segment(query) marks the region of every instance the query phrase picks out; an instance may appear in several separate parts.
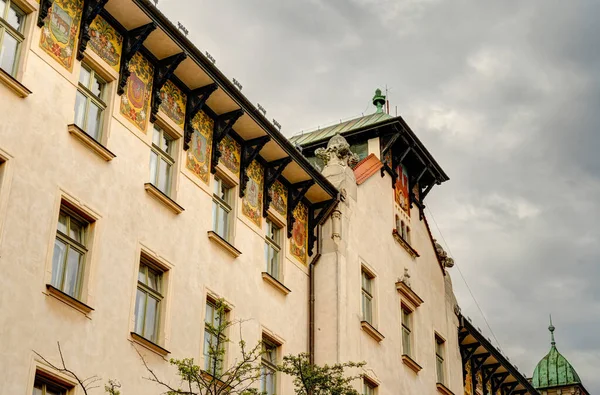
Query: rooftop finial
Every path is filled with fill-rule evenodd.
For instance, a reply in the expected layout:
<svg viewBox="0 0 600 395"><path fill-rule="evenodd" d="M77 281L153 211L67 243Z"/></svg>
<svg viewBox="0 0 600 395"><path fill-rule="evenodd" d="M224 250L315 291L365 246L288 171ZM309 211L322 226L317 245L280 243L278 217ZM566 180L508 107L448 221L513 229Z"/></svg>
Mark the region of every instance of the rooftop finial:
<svg viewBox="0 0 600 395"><path fill-rule="evenodd" d="M552 323L552 318L550 313L550 325L548 328L551 334L551 345L554 346L555 346L556 342L555 344L554 332L555 328Z"/></svg>
<svg viewBox="0 0 600 395"><path fill-rule="evenodd" d="M382 95L382 93L380 89L376 89L375 94L373 98L373 103L377 108L376 113L383 113L383 106L385 105L386 99L385 95Z"/></svg>

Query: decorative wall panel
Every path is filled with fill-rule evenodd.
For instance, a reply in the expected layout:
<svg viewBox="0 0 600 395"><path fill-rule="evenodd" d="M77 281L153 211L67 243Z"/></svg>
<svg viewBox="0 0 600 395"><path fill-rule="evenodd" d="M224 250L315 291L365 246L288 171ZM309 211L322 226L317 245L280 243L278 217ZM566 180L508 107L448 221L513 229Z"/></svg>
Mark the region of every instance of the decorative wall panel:
<svg viewBox="0 0 600 395"><path fill-rule="evenodd" d="M478 395L483 395L483 386L482 379L483 381L481 370L478 370L476 376L476 382L477 380L475 394Z"/></svg>
<svg viewBox="0 0 600 395"><path fill-rule="evenodd" d="M465 371L466 371L464 387L465 391L465 395L473 395L472 380L471 366L471 362L469 361L468 360L465 364Z"/></svg>
<svg viewBox="0 0 600 395"><path fill-rule="evenodd" d="M138 52L134 55L129 64L129 70L132 72L127 81L125 92L121 97L121 101L120 112L142 131L146 132L148 121L151 94L152 90L153 76L153 67L149 61Z"/></svg>
<svg viewBox="0 0 600 395"><path fill-rule="evenodd" d="M396 172L398 176L396 180L394 191L395 201L406 214L410 216L409 190L409 186L408 175L405 170L400 164L396 168Z"/></svg>
<svg viewBox="0 0 600 395"><path fill-rule="evenodd" d="M308 208L303 203L299 203L293 213L295 219L292 231L292 235L290 241L290 253L300 261L305 264L307 263L307 253L308 231Z"/></svg>
<svg viewBox="0 0 600 395"><path fill-rule="evenodd" d="M187 152L186 167L190 170L200 179L207 184L209 183L210 173L210 163L212 144L212 138L214 122L205 112L199 111L191 122L193 132L190 147Z"/></svg>
<svg viewBox="0 0 600 395"><path fill-rule="evenodd" d="M269 194L271 198L270 208L271 206L276 212L280 214L285 218L287 214L287 200L288 194L287 190L283 184L277 180L273 184L269 190Z"/></svg>
<svg viewBox="0 0 600 395"><path fill-rule="evenodd" d="M88 44L97 55L112 67L115 71L119 72L120 66L120 61L122 50L123 38L105 19L98 15L90 25L90 38Z"/></svg>
<svg viewBox="0 0 600 395"><path fill-rule="evenodd" d="M73 67L75 47L79 31L83 4L83 0L55 0L50 8L41 32L40 47L69 71L72 71Z"/></svg>
<svg viewBox="0 0 600 395"><path fill-rule="evenodd" d="M262 213L263 195L264 169L256 160L251 162L247 169L247 174L249 178L246 188L245 194L242 203L242 213L254 222L257 226L262 227Z"/></svg>
<svg viewBox="0 0 600 395"><path fill-rule="evenodd" d="M219 149L221 153L221 156L218 163L221 163L234 174L239 177L240 171L240 162L241 148L240 144L236 141L230 136L226 135L221 141L219 145Z"/></svg>
<svg viewBox="0 0 600 395"><path fill-rule="evenodd" d="M160 96L162 100L159 108L172 120L180 127L183 129L185 121L186 95L174 84L168 80L163 86L160 92Z"/></svg>

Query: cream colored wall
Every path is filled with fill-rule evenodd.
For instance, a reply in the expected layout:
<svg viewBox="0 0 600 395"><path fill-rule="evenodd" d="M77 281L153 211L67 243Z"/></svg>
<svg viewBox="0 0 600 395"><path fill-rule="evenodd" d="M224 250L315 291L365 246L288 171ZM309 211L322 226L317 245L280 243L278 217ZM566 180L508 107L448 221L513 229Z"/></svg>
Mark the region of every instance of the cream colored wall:
<svg viewBox="0 0 600 395"><path fill-rule="evenodd" d="M23 100L0 84L0 152L6 160L0 186L0 322L0 394L30 395L36 365L33 349L59 364L56 342L60 341L68 366L84 377L98 375L104 379L117 378L123 385L123 394L157 394L163 391L143 378L147 375L130 339L137 273L141 248L154 252L170 265L163 343L173 358L191 357L201 361L206 293L211 292L226 299L233 307L232 318L249 319L244 324L244 339L251 344L259 340L264 328L283 340L282 354L307 351L308 281L306 266L286 258L284 264L285 285L293 291L286 296L264 281L263 231L246 220L236 219L234 244L243 253L236 260L206 236L211 227L211 188L200 188L179 162L177 201L186 210L177 216L149 195L143 188L149 177L150 136L138 131L118 114L119 98L114 95L113 116L109 120L109 135L106 145L117 156L111 162L104 161L67 132L67 125L73 122L77 75L80 67L78 61L70 74L38 49L39 31L36 27L21 82L34 93ZM87 302L95 310L87 316L46 294L61 193L74 197L96 215L88 283ZM164 359L153 352L138 347L159 375L172 379L174 371ZM291 382L284 378L280 393L291 393ZM236 346L230 346L230 361L236 352ZM238 201L237 216L242 217ZM283 250L288 253L287 239Z"/></svg>
<svg viewBox="0 0 600 395"><path fill-rule="evenodd" d="M416 205L411 212L412 246L422 255L414 260L393 238L394 218L393 191L390 178L387 174L382 178L378 172L358 187L357 202L350 199L339 207L342 214L342 237L338 246L331 238L331 218L323 227L323 254L316 268L316 362L367 361L366 374L380 383L377 395L400 394L436 394L435 347L434 332L446 339L446 384L455 394L462 393L462 366L458 346L457 334L458 320L453 311L454 307L446 298L444 276L439 265L424 222L419 220L419 213ZM404 275L404 267L409 269L412 288L425 302L413 313L413 338L414 358L423 369L417 374L402 362L401 327L401 297L394 284ZM380 344L361 329L361 267L362 263L375 273L375 327L386 337Z"/></svg>

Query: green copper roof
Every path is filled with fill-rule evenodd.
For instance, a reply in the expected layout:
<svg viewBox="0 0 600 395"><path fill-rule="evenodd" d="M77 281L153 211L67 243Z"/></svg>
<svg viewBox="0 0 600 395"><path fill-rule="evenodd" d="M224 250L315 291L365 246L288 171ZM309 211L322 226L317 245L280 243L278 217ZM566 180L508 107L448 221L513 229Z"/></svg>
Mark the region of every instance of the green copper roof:
<svg viewBox="0 0 600 395"><path fill-rule="evenodd" d="M348 132L392 119L393 117L383 111L383 107L385 104L385 95L382 95L381 90L377 89L374 97L373 98L373 103L377 109L375 113L350 120L335 125L294 136L289 139L294 143L301 145L306 145L317 141L326 140L338 133L343 135Z"/></svg>
<svg viewBox="0 0 600 395"><path fill-rule="evenodd" d="M533 386L538 389L543 388L548 388L567 385L580 384L582 383L574 368L558 351L555 345L554 334L555 327L554 327L550 318L550 324L549 329L551 333L551 348L549 353L539 362L534 371L532 381Z"/></svg>

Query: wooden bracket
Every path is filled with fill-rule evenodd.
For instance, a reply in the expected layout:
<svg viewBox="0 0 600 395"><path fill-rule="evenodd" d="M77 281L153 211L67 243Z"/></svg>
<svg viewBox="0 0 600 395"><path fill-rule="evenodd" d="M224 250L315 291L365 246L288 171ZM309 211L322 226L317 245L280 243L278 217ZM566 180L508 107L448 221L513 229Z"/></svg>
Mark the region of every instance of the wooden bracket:
<svg viewBox="0 0 600 395"><path fill-rule="evenodd" d="M480 370L483 366L486 359L491 356L491 354L486 352L487 353L477 354L472 357L472 361L474 370Z"/></svg>
<svg viewBox="0 0 600 395"><path fill-rule="evenodd" d="M327 207L332 204L334 200L332 199L314 204L309 205L308 233L308 255L312 257L315 242L317 237L316 234L316 228L321 222L328 211L326 208Z"/></svg>
<svg viewBox="0 0 600 395"><path fill-rule="evenodd" d="M43 27L45 22L44 22L48 14L48 12L53 3L53 0L40 0L40 3L38 15L37 26L41 28Z"/></svg>
<svg viewBox="0 0 600 395"><path fill-rule="evenodd" d="M155 30L157 26L154 22L150 23L131 30L124 34L123 47L120 65L120 72L117 91L117 95L122 95L125 90L125 86L131 73L129 70L129 64L132 58L141 47L143 43L150 33Z"/></svg>
<svg viewBox="0 0 600 395"><path fill-rule="evenodd" d="M162 101L160 96L160 92L165 83L169 80L180 63L187 58L187 54L184 52L179 53L161 60L155 65L152 92L150 121L155 122L159 107Z"/></svg>
<svg viewBox="0 0 600 395"><path fill-rule="evenodd" d="M480 343L476 342L477 343L472 343L465 345L461 345L460 348L461 355L464 362L465 362L471 359L471 358L474 354L476 350L480 345Z"/></svg>
<svg viewBox="0 0 600 395"><path fill-rule="evenodd" d="M287 219L287 237L290 238L292 234L292 230L295 220L293 213L296 208L310 187L316 183L313 179L310 179L305 181L299 182L291 185L289 191L288 196Z"/></svg>
<svg viewBox="0 0 600 395"><path fill-rule="evenodd" d="M108 0L84 0L81 25L79 33L79 38L76 58L80 61L84 59L84 53L88 43L91 38L90 33L90 25L104 7Z"/></svg>
<svg viewBox="0 0 600 395"><path fill-rule="evenodd" d="M519 382L518 381L514 381L516 382L506 383L501 386L503 395L512 395L514 390L519 384Z"/></svg>
<svg viewBox="0 0 600 395"><path fill-rule="evenodd" d="M482 368L482 376L484 383L487 383L491 378L494 373L500 368L501 364L500 363L497 363L493 364L487 365Z"/></svg>
<svg viewBox="0 0 600 395"><path fill-rule="evenodd" d="M249 176L247 175L247 171L248 167L253 160L255 160L259 153L266 143L272 139L268 136L262 136L260 137L245 141L243 145L241 150L240 171L240 183L239 194L240 198L244 197L247 183L249 180ZM219 151L219 158L221 154Z"/></svg>
<svg viewBox="0 0 600 395"><path fill-rule="evenodd" d="M497 373L493 375L492 376L492 390L494 393L499 389L501 385L504 381L509 376L509 372L503 372L501 373Z"/></svg>
<svg viewBox="0 0 600 395"><path fill-rule="evenodd" d="M460 344L468 337L469 333L468 331L460 331L458 335L459 343Z"/></svg>
<svg viewBox="0 0 600 395"><path fill-rule="evenodd" d="M269 192L270 188L282 173L288 164L291 163L292 159L291 157L287 157L281 159L270 162L269 161L265 167L264 185L263 192L263 217L267 217L267 213L271 202L271 198Z"/></svg>
<svg viewBox="0 0 600 395"><path fill-rule="evenodd" d="M188 94L187 97L184 127L184 150L188 150L191 139L193 133L193 129L191 123L196 115L203 107L209 97L218 87L216 83L212 83L203 87L195 89Z"/></svg>
<svg viewBox="0 0 600 395"><path fill-rule="evenodd" d="M214 174L221 155L219 148L219 145L223 138L232 130L235 123L244 113L244 110L239 109L221 115L216 119L214 124L211 157L211 173Z"/></svg>

